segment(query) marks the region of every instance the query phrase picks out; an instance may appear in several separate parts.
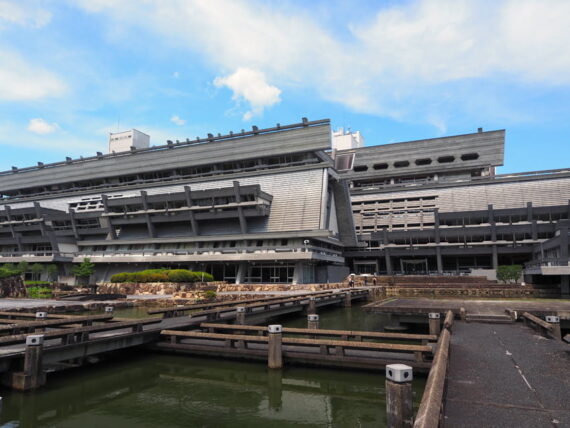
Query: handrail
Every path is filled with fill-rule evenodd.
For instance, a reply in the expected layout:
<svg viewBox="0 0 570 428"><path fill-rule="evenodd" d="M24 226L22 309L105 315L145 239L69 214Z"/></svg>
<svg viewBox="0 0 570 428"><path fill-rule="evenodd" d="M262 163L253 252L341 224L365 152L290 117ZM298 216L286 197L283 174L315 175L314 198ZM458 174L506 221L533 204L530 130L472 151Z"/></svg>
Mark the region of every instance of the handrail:
<svg viewBox="0 0 570 428"><path fill-rule="evenodd" d="M437 348L428 377L424 392L414 424L414 428L437 428L440 423L443 401L447 368L448 364L451 332L450 330L452 323L453 315L452 311L448 311L446 317L446 321L437 343ZM449 318L451 322L447 324Z"/></svg>
<svg viewBox="0 0 570 428"><path fill-rule="evenodd" d="M553 326L549 323L527 312L525 312L521 315L527 320L528 320L550 332L553 331Z"/></svg>

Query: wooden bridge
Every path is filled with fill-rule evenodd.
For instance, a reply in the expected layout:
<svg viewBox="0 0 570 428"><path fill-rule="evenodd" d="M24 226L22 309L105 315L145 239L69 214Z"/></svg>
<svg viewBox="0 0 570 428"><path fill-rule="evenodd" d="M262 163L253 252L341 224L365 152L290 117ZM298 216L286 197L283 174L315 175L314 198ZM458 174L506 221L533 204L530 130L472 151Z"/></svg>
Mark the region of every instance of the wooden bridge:
<svg viewBox="0 0 570 428"><path fill-rule="evenodd" d="M237 306L244 308L239 316L249 324L257 324L282 315L298 312L314 313L318 308L334 305L350 306L353 300L368 299L369 289L344 289L335 291L310 293L288 298L262 298L243 301L233 301L168 308L152 313L163 313L164 319L154 318L130 320L114 317L111 312L101 315L81 316L50 314L44 314L39 319L36 313L0 312L0 371L5 385L24 390L38 387L45 383L45 371L60 369L75 365L80 365L86 357L152 343L160 339L162 330L169 329L187 330L204 322L233 322L238 316Z"/></svg>

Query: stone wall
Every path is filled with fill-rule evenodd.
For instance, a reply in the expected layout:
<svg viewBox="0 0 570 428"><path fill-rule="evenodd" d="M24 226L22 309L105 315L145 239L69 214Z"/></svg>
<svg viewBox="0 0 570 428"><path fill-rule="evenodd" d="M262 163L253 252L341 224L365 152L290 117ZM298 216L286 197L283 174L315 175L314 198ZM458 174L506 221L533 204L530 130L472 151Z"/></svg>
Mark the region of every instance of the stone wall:
<svg viewBox="0 0 570 428"><path fill-rule="evenodd" d="M168 282L166 283L102 283L98 285L97 290L98 294L115 294L138 295L172 295L180 293L191 293L199 291L201 292L209 289L216 290L217 286L224 283L217 282L203 283L174 283Z"/></svg>
<svg viewBox="0 0 570 428"><path fill-rule="evenodd" d="M0 279L0 297L26 297L27 293L22 278L18 276Z"/></svg>

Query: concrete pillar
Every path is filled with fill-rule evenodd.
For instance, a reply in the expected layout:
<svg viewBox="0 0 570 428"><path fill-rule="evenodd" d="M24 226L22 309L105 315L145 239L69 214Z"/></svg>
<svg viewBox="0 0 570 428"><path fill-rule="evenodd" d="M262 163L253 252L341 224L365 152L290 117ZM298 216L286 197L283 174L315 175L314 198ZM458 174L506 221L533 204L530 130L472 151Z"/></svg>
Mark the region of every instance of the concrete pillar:
<svg viewBox="0 0 570 428"><path fill-rule="evenodd" d="M466 319L466 309L463 307L461 307L460 310L460 319L463 321L467 320Z"/></svg>
<svg viewBox="0 0 570 428"><path fill-rule="evenodd" d="M281 369L283 364L282 359L282 325L268 325L268 368L273 369Z"/></svg>
<svg viewBox="0 0 570 428"><path fill-rule="evenodd" d="M268 401L270 409L278 411L282 409L282 370L271 370L267 372L268 388Z"/></svg>
<svg viewBox="0 0 570 428"><path fill-rule="evenodd" d="M429 334L432 335L439 335L441 329L440 318L440 313L430 313L428 314L429 322Z"/></svg>
<svg viewBox="0 0 570 428"><path fill-rule="evenodd" d="M306 313L309 314L315 314L316 312L316 302L315 297L309 297L309 303L307 307L306 308Z"/></svg>
<svg viewBox="0 0 570 428"><path fill-rule="evenodd" d="M566 275L562 275L561 278L561 293L562 297L569 298L570 298L570 276Z"/></svg>
<svg viewBox="0 0 570 428"><path fill-rule="evenodd" d="M402 364L386 365L386 403L387 427L392 428L413 428L413 406L412 383L413 374L412 367Z"/></svg>
<svg viewBox="0 0 570 428"><path fill-rule="evenodd" d="M45 372L42 369L42 360L44 335L28 335L26 338L26 344L24 360L24 370L21 372L11 373L8 384L14 389L24 391L38 388L44 385L46 380Z"/></svg>
<svg viewBox="0 0 570 428"><path fill-rule="evenodd" d="M346 307L351 307L352 303L351 293L350 292L346 292L344 298L343 306Z"/></svg>
<svg viewBox="0 0 570 428"><path fill-rule="evenodd" d="M437 270L438 274L442 274L443 272L443 265L442 260L441 249L438 245L438 247L436 247L436 256Z"/></svg>
<svg viewBox="0 0 570 428"><path fill-rule="evenodd" d="M392 275L393 273L392 263L388 248L387 250L386 248L385 251L385 260L387 273L388 275Z"/></svg>
<svg viewBox="0 0 570 428"><path fill-rule="evenodd" d="M235 323L239 325L244 325L246 324L245 320L246 316L246 307L242 306L240 306L236 308L236 318Z"/></svg>
<svg viewBox="0 0 570 428"><path fill-rule="evenodd" d="M104 309L105 313L113 313L114 311L114 307L112 306L106 306Z"/></svg>
<svg viewBox="0 0 570 428"><path fill-rule="evenodd" d="M240 262L238 266L235 283L239 285L245 281L247 270L247 262Z"/></svg>
<svg viewBox="0 0 570 428"><path fill-rule="evenodd" d="M319 315L315 314L309 314L307 317L307 328L310 329L319 329Z"/></svg>
<svg viewBox="0 0 570 428"><path fill-rule="evenodd" d="M546 316L546 322L547 322L552 325L553 329L552 331L552 335L555 339L560 340L562 340L562 337L560 324L560 320L559 316Z"/></svg>

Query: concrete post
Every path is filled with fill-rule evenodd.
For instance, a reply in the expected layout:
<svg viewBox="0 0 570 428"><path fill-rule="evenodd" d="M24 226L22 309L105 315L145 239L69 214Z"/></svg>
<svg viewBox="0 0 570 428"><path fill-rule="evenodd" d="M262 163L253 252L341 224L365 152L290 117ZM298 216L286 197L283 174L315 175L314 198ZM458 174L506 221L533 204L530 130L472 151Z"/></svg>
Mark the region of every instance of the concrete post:
<svg viewBox="0 0 570 428"><path fill-rule="evenodd" d="M10 386L14 389L22 391L39 388L45 384L46 376L42 369L42 359L44 335L30 335L26 337L26 344L24 362L24 370L21 372L11 373Z"/></svg>
<svg viewBox="0 0 570 428"><path fill-rule="evenodd" d="M319 315L315 314L309 314L307 318L308 323L307 324L307 328L310 329L319 329Z"/></svg>
<svg viewBox="0 0 570 428"><path fill-rule="evenodd" d="M283 389L282 382L282 370L271 370L267 372L268 388L268 400L270 409L275 410L281 410L282 406L282 393Z"/></svg>
<svg viewBox="0 0 570 428"><path fill-rule="evenodd" d="M47 317L47 312L36 312L35 314L35 318L40 321L42 321L46 319Z"/></svg>
<svg viewBox="0 0 570 428"><path fill-rule="evenodd" d="M413 406L412 383L413 374L412 367L402 364L386 365L386 401L387 427L392 428L413 428Z"/></svg>
<svg viewBox="0 0 570 428"><path fill-rule="evenodd" d="M441 329L440 320L440 313L430 313L428 314L429 322L429 334L432 335L439 335Z"/></svg>
<svg viewBox="0 0 570 428"><path fill-rule="evenodd" d="M550 323L551 324L553 328L552 332L552 336L558 340L562 340L561 328L560 325L560 320L559 316L546 316L546 322Z"/></svg>
<svg viewBox="0 0 570 428"><path fill-rule="evenodd" d="M240 325L244 325L246 324L245 319L246 313L246 309L244 306L240 306L236 308L236 324Z"/></svg>
<svg viewBox="0 0 570 428"><path fill-rule="evenodd" d="M104 309L105 313L113 313L114 311L114 306L106 306Z"/></svg>
<svg viewBox="0 0 570 428"><path fill-rule="evenodd" d="M461 307L460 310L460 319L463 321L467 320L466 319L466 309L463 307Z"/></svg>
<svg viewBox="0 0 570 428"><path fill-rule="evenodd" d="M309 297L309 303L306 309L307 314L315 314L316 312L316 302L315 297Z"/></svg>
<svg viewBox="0 0 570 428"><path fill-rule="evenodd" d="M273 369L282 369L282 325L268 325L268 368Z"/></svg>
<svg viewBox="0 0 570 428"><path fill-rule="evenodd" d="M343 306L346 307L351 307L352 301L351 294L350 292L346 292L344 298Z"/></svg>

